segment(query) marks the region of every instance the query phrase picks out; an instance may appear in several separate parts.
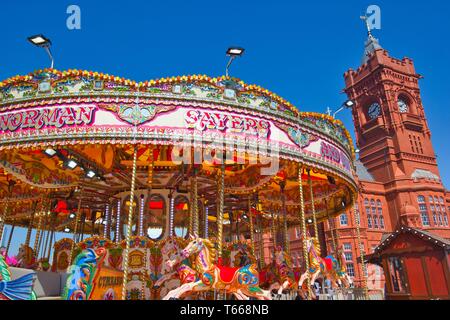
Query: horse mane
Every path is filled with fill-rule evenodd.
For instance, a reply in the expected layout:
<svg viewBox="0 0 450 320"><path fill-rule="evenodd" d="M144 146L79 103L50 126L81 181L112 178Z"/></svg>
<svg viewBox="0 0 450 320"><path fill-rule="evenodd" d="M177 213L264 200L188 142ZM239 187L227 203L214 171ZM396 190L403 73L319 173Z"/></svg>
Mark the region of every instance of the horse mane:
<svg viewBox="0 0 450 320"><path fill-rule="evenodd" d="M214 244L208 239L203 239L203 244L207 247L209 251L210 259L211 261L215 261L216 257L216 250Z"/></svg>
<svg viewBox="0 0 450 320"><path fill-rule="evenodd" d="M312 240L313 248L318 256L320 257L321 255L321 250L320 243L317 237L312 237L311 240Z"/></svg>

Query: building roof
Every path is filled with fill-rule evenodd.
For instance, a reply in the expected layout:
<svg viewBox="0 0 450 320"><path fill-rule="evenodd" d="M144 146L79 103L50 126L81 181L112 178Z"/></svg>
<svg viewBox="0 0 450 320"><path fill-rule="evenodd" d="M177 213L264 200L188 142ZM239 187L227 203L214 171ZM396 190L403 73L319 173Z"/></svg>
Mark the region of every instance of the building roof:
<svg viewBox="0 0 450 320"><path fill-rule="evenodd" d="M440 181L440 179L438 176L427 170L419 169L417 169L412 173L411 178L414 179L426 179Z"/></svg>
<svg viewBox="0 0 450 320"><path fill-rule="evenodd" d="M358 175L359 180L371 182L375 182L375 180L373 176L371 175L367 169L360 160L356 160L355 162L357 177Z"/></svg>
<svg viewBox="0 0 450 320"><path fill-rule="evenodd" d="M401 234L407 233L415 235L417 237L430 242L435 246L440 247L445 250L450 251L450 240L442 238L435 234L420 229L404 226L400 226L395 232L388 234L384 234L382 238L381 242L375 249L373 254L367 255L365 260L372 263L376 262L379 258L380 253L394 240Z"/></svg>

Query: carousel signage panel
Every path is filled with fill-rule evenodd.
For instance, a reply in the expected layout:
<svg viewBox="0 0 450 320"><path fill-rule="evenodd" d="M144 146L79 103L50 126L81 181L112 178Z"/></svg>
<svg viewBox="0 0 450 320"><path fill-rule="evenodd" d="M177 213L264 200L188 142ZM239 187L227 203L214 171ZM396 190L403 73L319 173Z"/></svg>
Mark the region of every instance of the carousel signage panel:
<svg viewBox="0 0 450 320"><path fill-rule="evenodd" d="M209 130L210 129L224 132L241 133L265 138L269 138L270 134L270 123L265 120L228 113L212 112L208 110L190 110L186 112L185 119L187 128L194 129L201 131Z"/></svg>
<svg viewBox="0 0 450 320"><path fill-rule="evenodd" d="M61 128L67 126L74 126L87 125L91 124L94 120L97 107L94 105L62 105L62 106L47 108L35 108L14 112L0 114L0 132L14 132L19 130L34 129L38 130L44 128Z"/></svg>

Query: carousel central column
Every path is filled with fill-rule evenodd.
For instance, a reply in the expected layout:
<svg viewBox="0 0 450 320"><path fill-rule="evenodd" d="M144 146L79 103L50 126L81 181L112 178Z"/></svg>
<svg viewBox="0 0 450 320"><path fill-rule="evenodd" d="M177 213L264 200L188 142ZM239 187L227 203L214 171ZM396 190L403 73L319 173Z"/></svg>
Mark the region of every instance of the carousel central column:
<svg viewBox="0 0 450 320"><path fill-rule="evenodd" d="M300 163L299 168L298 178L299 182L300 204L301 206L300 217L302 228L302 234L303 256L305 264L305 268L307 272L307 276L306 281L307 281L308 295L307 297L309 301L312 296L312 292L310 282L310 273L308 272L310 267L309 264L308 250L306 241L307 239L306 221L305 216L305 209L303 191L303 183L302 179L303 171L303 167Z"/></svg>
<svg viewBox="0 0 450 320"><path fill-rule="evenodd" d="M126 287L128 280L129 264L129 260L130 242L132 230L133 216L134 197L135 189L136 178L137 164L137 158L138 148L135 144L134 148L133 159L132 177L131 180L130 200L130 204L129 208L127 229L126 242L126 246L124 254L124 270L122 290L122 300L126 300Z"/></svg>

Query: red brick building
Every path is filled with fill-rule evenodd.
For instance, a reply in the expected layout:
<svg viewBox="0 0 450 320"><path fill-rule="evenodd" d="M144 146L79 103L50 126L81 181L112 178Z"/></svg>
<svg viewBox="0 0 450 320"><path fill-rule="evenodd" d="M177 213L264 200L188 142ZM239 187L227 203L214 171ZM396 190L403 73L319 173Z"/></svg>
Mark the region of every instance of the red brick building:
<svg viewBox="0 0 450 320"><path fill-rule="evenodd" d="M396 230L399 225L407 225L424 230L443 238L450 239L449 215L450 211L450 192L446 190L442 183L431 139L431 131L426 120L425 109L422 103L419 85L420 75L416 73L413 61L409 58L397 59L392 57L385 51L370 33L365 48L363 63L357 70L349 69L345 74L345 91L349 99L355 102L352 111L357 147L360 151L356 166L360 189L357 208L361 216L361 235L365 253L370 255L386 236ZM360 255L357 244L354 212L346 212L336 219L320 226L322 241L327 243L326 254L332 251L332 231L340 247L344 246L348 272L355 277L356 285L360 284L362 271L357 259ZM368 265L368 285L370 289L384 289L383 269L375 265ZM294 262L298 267L302 262L300 228L290 230L291 250ZM265 247L265 257L269 262L271 241L267 239Z"/></svg>

